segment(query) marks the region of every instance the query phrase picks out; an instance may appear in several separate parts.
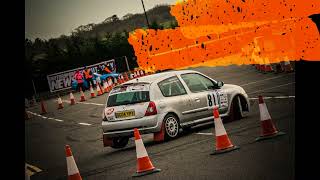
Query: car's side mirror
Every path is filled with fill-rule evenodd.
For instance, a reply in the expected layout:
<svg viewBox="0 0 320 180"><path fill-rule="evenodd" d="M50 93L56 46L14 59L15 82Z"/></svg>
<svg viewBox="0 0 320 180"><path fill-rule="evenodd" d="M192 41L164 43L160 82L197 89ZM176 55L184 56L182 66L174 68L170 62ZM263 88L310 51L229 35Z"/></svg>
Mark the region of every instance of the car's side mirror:
<svg viewBox="0 0 320 180"><path fill-rule="evenodd" d="M222 81L218 81L217 84L218 87L222 87L224 84Z"/></svg>

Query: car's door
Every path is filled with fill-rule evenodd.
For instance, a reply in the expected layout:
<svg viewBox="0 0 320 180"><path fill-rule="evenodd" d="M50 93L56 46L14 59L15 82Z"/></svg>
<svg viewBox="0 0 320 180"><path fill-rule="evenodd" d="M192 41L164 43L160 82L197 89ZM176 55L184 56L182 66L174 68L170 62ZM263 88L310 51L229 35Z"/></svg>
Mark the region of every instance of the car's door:
<svg viewBox="0 0 320 180"><path fill-rule="evenodd" d="M225 102L222 98L226 96L217 88L215 89L212 87L217 87L217 83L208 78L200 74L196 73L187 73L185 74L181 74L181 77L184 82L188 88L190 92L190 96L192 105L195 108L191 112L194 119L192 120L200 119L212 116L213 112L213 107L218 107L219 111L224 110Z"/></svg>
<svg viewBox="0 0 320 180"><path fill-rule="evenodd" d="M181 123L188 121L192 118L190 114L186 114L183 112L187 112L191 110L192 110L191 101L191 100L180 80L175 76L166 79L158 83L159 88L164 98L160 101L160 107L168 110L172 109L177 110L175 111L179 113Z"/></svg>

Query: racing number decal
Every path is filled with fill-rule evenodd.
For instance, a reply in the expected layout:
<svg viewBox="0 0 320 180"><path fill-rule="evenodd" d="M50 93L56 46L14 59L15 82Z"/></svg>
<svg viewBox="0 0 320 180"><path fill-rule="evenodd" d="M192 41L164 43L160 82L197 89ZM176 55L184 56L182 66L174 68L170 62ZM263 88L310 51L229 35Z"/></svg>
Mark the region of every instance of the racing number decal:
<svg viewBox="0 0 320 180"><path fill-rule="evenodd" d="M208 105L210 108L213 104L212 103L212 98L210 94L208 94Z"/></svg>
<svg viewBox="0 0 320 180"><path fill-rule="evenodd" d="M214 91L210 93L207 96L208 102L208 106L210 107L214 106L223 107L227 107L228 105L227 94L222 93L224 92L218 91Z"/></svg>
<svg viewBox="0 0 320 180"><path fill-rule="evenodd" d="M220 101L218 97L219 97L218 94L218 93L219 92L215 91L212 93L208 94L208 105L209 107L214 106L219 106L220 108L220 103L219 103Z"/></svg>

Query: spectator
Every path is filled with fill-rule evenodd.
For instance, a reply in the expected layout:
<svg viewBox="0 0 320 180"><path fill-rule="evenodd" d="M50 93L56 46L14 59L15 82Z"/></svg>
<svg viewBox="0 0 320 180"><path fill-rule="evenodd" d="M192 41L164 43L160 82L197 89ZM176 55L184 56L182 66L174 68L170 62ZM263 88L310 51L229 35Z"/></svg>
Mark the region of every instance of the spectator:
<svg viewBox="0 0 320 180"><path fill-rule="evenodd" d="M74 78L77 82L77 86L76 90L79 91L80 91L80 86L84 92L85 90L83 82L83 77L82 72L81 74L79 70L77 70L74 75Z"/></svg>
<svg viewBox="0 0 320 180"><path fill-rule="evenodd" d="M105 68L103 70L103 74L108 74L112 73L109 69L107 65L105 65Z"/></svg>
<svg viewBox="0 0 320 180"><path fill-rule="evenodd" d="M85 78L88 83L89 88L90 86L90 82L93 87L94 85L94 83L92 77L93 79L93 74L90 68L86 67L85 66L85 70L83 72Z"/></svg>
<svg viewBox="0 0 320 180"><path fill-rule="evenodd" d="M103 71L103 69L101 65L100 64L97 68L97 73L101 75L102 75Z"/></svg>

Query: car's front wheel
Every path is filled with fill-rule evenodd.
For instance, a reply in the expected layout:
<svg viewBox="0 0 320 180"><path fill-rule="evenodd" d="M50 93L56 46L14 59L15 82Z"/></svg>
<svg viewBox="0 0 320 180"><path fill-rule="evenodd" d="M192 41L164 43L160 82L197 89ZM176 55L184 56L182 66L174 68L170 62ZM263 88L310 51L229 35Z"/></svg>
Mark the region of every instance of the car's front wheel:
<svg viewBox="0 0 320 180"><path fill-rule="evenodd" d="M178 118L174 115L173 114L169 114L165 116L163 123L164 123L165 133L165 140L172 139L177 137L179 133L179 129L180 127Z"/></svg>
<svg viewBox="0 0 320 180"><path fill-rule="evenodd" d="M240 103L240 98L239 96L235 96L231 104L230 111L229 120L232 121L239 120L243 118L242 110L241 101Z"/></svg>
<svg viewBox="0 0 320 180"><path fill-rule="evenodd" d="M112 139L113 142L111 147L117 149L125 147L128 143L129 139L129 137L116 137Z"/></svg>

